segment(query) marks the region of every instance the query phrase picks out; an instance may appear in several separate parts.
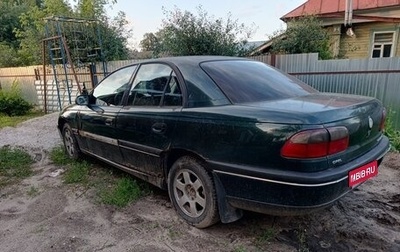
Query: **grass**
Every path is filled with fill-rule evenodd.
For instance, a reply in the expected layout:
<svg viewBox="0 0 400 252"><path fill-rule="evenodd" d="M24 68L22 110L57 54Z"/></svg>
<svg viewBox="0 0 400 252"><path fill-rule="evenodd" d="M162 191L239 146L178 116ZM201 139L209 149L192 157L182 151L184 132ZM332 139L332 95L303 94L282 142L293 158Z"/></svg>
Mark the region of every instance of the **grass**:
<svg viewBox="0 0 400 252"><path fill-rule="evenodd" d="M246 252L247 251L243 245L239 245L239 246L234 248L233 252Z"/></svg>
<svg viewBox="0 0 400 252"><path fill-rule="evenodd" d="M301 252L308 252L310 251L307 244L307 230L301 227L298 228L300 229L296 230L296 234L298 241L298 251Z"/></svg>
<svg viewBox="0 0 400 252"><path fill-rule="evenodd" d="M6 185L30 176L33 172L30 165L34 163L30 155L24 151L19 149L12 149L8 147L0 147L0 185Z"/></svg>
<svg viewBox="0 0 400 252"><path fill-rule="evenodd" d="M80 184L88 188L94 188L101 202L107 204L119 207L123 207L134 201L135 201L149 193L149 186L139 183L125 173L116 171L109 167L102 168L97 166L95 167L84 160L80 160L78 161L71 159L66 155L63 147L60 146L53 149L50 153L50 158L55 165L64 166L66 167L63 177L64 184Z"/></svg>
<svg viewBox="0 0 400 252"><path fill-rule="evenodd" d="M393 150L398 151L400 151L400 130L397 130L394 126L393 119L395 116L396 111L392 110L389 110L387 114L387 117L385 123L385 134L389 139Z"/></svg>
<svg viewBox="0 0 400 252"><path fill-rule="evenodd" d="M109 190L102 190L100 197L103 203L114 205L118 207L123 207L147 194L146 190L142 190L141 186L137 182L137 181L129 177L123 177L118 179L117 180L115 186Z"/></svg>
<svg viewBox="0 0 400 252"><path fill-rule="evenodd" d="M179 230L174 230L171 226L168 230L168 236L169 236L171 240L175 240L180 238L182 234Z"/></svg>
<svg viewBox="0 0 400 252"><path fill-rule="evenodd" d="M74 162L70 164L68 168L64 174L64 182L68 184L79 183L85 185L88 183L89 179L90 164L84 161L78 162L80 161L74 161Z"/></svg>
<svg viewBox="0 0 400 252"><path fill-rule="evenodd" d="M32 185L27 193L28 196L32 198L33 198L39 195L40 193L39 189L37 187L33 186Z"/></svg>
<svg viewBox="0 0 400 252"><path fill-rule="evenodd" d="M256 240L256 245L259 246L265 245L267 243L271 241L275 238L278 233L278 232L276 229L272 227L267 227L269 228L263 228L257 231L258 234Z"/></svg>
<svg viewBox="0 0 400 252"><path fill-rule="evenodd" d="M89 180L90 164L85 161L77 161L70 158L66 155L63 146L59 146L52 149L50 153L50 158L55 165L63 166L67 166L66 172L64 174L63 179L65 183L69 184L80 183L86 185Z"/></svg>
<svg viewBox="0 0 400 252"><path fill-rule="evenodd" d="M13 149L6 147L0 147L0 187L2 187L27 177L32 174L31 165L33 161L29 154L22 150L17 149ZM45 114L41 112L33 111L26 115L20 116L15 116L11 117L0 113L0 129L6 127L14 127L18 124L24 121L37 117L44 115Z"/></svg>
<svg viewBox="0 0 400 252"><path fill-rule="evenodd" d="M42 112L33 111L23 116L12 116L12 117L2 114L0 114L0 129L6 127L14 127L18 124L24 121L37 117L43 116L45 114Z"/></svg>
<svg viewBox="0 0 400 252"><path fill-rule="evenodd" d="M55 165L66 165L71 164L75 161L71 159L65 154L64 146L59 146L54 148L50 151L50 158Z"/></svg>

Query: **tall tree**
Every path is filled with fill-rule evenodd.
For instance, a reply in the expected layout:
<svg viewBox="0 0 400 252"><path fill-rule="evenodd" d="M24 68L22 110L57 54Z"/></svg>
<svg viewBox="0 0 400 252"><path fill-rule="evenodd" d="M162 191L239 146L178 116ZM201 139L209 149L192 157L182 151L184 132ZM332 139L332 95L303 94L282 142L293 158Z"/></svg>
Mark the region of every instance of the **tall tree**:
<svg viewBox="0 0 400 252"><path fill-rule="evenodd" d="M97 24L100 28L101 34L103 37L103 48L108 60L119 59L126 59L129 54L127 47L127 39L132 32L127 28L126 14L122 12L112 19L108 17L106 11L108 5L116 3L116 0L78 0L74 10L68 0L2 0L0 3L0 54L8 55L0 60L0 66L9 66L39 64L42 62L42 40L45 36L46 17L55 16L96 19L98 20ZM98 33L89 27L83 28L84 36L90 41L98 41ZM63 30L63 35L69 40L73 34L73 29ZM13 61L7 56L12 56Z"/></svg>
<svg viewBox="0 0 400 252"><path fill-rule="evenodd" d="M157 36L153 33L146 33L143 35L143 39L141 40L139 45L142 51L155 51L159 45L159 42Z"/></svg>
<svg viewBox="0 0 400 252"><path fill-rule="evenodd" d="M27 5L18 4L14 2L8 1L2 1L0 4L0 40L3 44L7 44L15 49L19 47L19 42L16 36L15 37L14 29L19 29L21 26L19 20L19 16L28 10Z"/></svg>
<svg viewBox="0 0 400 252"><path fill-rule="evenodd" d="M118 12L117 16L111 19L107 16L106 7L116 3L116 0L78 0L75 12L77 16L81 18L94 19L99 20L98 24L102 41L103 53L107 60L114 60L127 59L129 54L127 46L127 40L132 31L127 28L128 23L124 12ZM96 36L89 39L93 41L98 40L97 34L92 33L87 36Z"/></svg>
<svg viewBox="0 0 400 252"><path fill-rule="evenodd" d="M9 66L16 66L20 65L24 62L18 53L21 43L20 39L15 31L21 30L22 26L20 20L20 16L29 11L30 8L37 6L41 6L43 2L42 0L2 0L0 3L0 53L2 56L0 59L0 67Z"/></svg>
<svg viewBox="0 0 400 252"><path fill-rule="evenodd" d="M162 28L156 34L159 43L156 49L156 54L163 55L233 55L238 56L246 53L245 45L253 32L253 29L247 27L243 24L238 23L238 20L234 20L229 13L226 20L219 18L215 18L211 16L199 6L196 15L188 11L183 11L176 8L171 11L164 10L165 19L163 21Z"/></svg>
<svg viewBox="0 0 400 252"><path fill-rule="evenodd" d="M314 16L305 16L288 22L288 26L286 30L276 32L274 36L275 40L272 45L272 52L277 53L285 53L289 54L304 53L319 53L319 57L322 59L328 59L332 57L330 50L330 36L327 30L322 27L322 22Z"/></svg>
<svg viewBox="0 0 400 252"><path fill-rule="evenodd" d="M103 47L107 60L120 60L127 59L130 53L127 44L128 39L131 35L131 30L127 27L128 23L126 18L126 14L123 12L119 12L117 16L113 18L110 22L104 23L103 22L102 29Z"/></svg>
<svg viewBox="0 0 400 252"><path fill-rule="evenodd" d="M82 18L98 19L102 21L107 18L106 11L106 5L113 4L114 4L118 1L116 0L78 0L76 12L77 11L78 16Z"/></svg>
<svg viewBox="0 0 400 252"><path fill-rule="evenodd" d="M0 43L0 56L1 54L0 61L0 68L3 67L14 67L20 65L19 58L17 54L17 50L13 48L13 47L1 42Z"/></svg>
<svg viewBox="0 0 400 252"><path fill-rule="evenodd" d="M42 51L41 42L44 37L44 18L50 16L71 16L73 12L71 7L67 1L63 0L44 0L40 6L36 6L30 7L28 11L20 16L20 20L21 28L15 30L17 36L20 40L20 47L18 54L21 59L22 65L41 64L41 59Z"/></svg>

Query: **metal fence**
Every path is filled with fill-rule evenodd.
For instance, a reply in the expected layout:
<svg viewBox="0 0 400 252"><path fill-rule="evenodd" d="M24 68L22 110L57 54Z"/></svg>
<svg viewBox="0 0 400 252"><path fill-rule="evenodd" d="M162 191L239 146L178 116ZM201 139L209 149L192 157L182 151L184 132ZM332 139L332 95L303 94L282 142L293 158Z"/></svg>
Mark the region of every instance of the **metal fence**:
<svg viewBox="0 0 400 252"><path fill-rule="evenodd" d="M295 55L285 55L259 56L250 58L267 63L302 80L318 90L324 92L329 92L364 95L379 98L386 107L392 111L392 119L396 128L400 128L400 57L390 58L325 60L318 60L318 54L299 54ZM43 70L43 66L29 66L31 67L8 68L0 68L0 87L7 88L15 81L19 82L22 92L25 98L41 107L43 106L43 92L41 77ZM82 68L78 70L79 77L79 81L86 84L89 88L92 86L89 69ZM120 67L138 61L136 60L128 60L124 61L118 61L108 62L108 71L110 72ZM59 102L51 95L54 95L54 82L49 80L48 99L55 103ZM52 75L52 69L47 68L47 73L49 79ZM49 108L58 109L54 104L48 104ZM102 66L99 63L97 67L101 73ZM104 77L99 75L97 80L100 80ZM61 102L65 104L66 100Z"/></svg>

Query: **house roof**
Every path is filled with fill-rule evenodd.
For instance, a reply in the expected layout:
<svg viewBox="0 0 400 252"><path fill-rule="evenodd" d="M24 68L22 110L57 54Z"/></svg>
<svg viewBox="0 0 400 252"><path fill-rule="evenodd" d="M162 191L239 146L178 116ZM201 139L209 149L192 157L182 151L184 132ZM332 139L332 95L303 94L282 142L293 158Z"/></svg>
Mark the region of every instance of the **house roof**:
<svg viewBox="0 0 400 252"><path fill-rule="evenodd" d="M252 51L250 52L250 56L254 56L260 53L270 52L269 51L273 43L276 39L280 39L287 36L283 33L267 41L265 41L257 46L258 47L254 47Z"/></svg>
<svg viewBox="0 0 400 252"><path fill-rule="evenodd" d="M346 0L309 0L298 7L285 15L280 19L285 20L292 18L299 17L308 14L318 15L335 14L345 12ZM353 11L366 10L380 8L396 6L400 6L400 0L353 0Z"/></svg>
<svg viewBox="0 0 400 252"><path fill-rule="evenodd" d="M268 41L262 40L264 41L249 41L244 45L244 49L252 49L257 48L261 46L267 42Z"/></svg>

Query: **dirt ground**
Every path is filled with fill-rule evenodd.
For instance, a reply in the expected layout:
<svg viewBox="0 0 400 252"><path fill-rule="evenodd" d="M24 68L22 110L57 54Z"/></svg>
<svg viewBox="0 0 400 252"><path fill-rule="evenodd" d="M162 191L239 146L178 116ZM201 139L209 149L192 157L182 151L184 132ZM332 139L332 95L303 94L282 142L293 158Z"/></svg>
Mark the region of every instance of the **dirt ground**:
<svg viewBox="0 0 400 252"><path fill-rule="evenodd" d="M34 165L35 175L17 184L0 189L0 251L144 251L148 252L159 251L232 251L236 252L255 251L391 251L396 252L400 251L400 153L389 153L380 167L378 176L360 186L352 192L348 194L330 208L310 215L295 217L277 217L247 212L241 220L230 224L218 224L202 231L190 226L180 219L172 208L166 192L154 189L152 194L122 209L101 204L94 199L95 192L76 185L67 185L62 182L62 175L50 178L49 173L60 168L52 164L48 158L48 146L40 147L31 146L32 141L26 141L26 146L22 145L37 160ZM0 130L0 146L7 144L5 135L20 131L19 127L11 129ZM39 133L30 137L44 138ZM27 124L34 125L35 121Z"/></svg>

